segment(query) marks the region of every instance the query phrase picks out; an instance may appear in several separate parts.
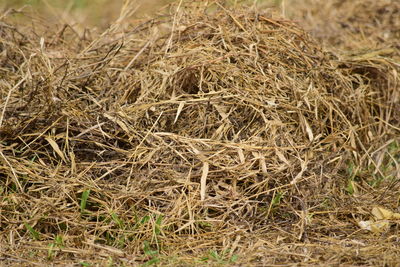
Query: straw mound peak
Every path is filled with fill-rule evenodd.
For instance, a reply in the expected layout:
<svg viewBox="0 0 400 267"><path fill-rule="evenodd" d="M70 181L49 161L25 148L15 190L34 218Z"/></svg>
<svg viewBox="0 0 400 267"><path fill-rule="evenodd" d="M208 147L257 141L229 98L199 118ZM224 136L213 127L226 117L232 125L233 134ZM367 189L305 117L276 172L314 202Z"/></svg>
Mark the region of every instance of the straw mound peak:
<svg viewBox="0 0 400 267"><path fill-rule="evenodd" d="M194 17L186 15L177 22L179 29L158 40L154 45L158 52L149 58L143 58L127 79L129 85L123 98L120 112L138 129L154 126L152 130L158 132L170 132L187 137L208 139L234 142L248 140L255 137L261 138L264 145L274 146L276 142L287 147L293 139L292 145L307 143L310 139L314 142L314 133L321 138L325 137L334 130L326 130L344 122L336 119L337 114L327 117L327 113L332 112L336 105L334 96L342 94L347 88L328 60L328 55L323 53L319 48L304 32L291 22L270 19L262 15L250 14L234 14L221 13ZM311 127L307 126L310 120L314 122Z"/></svg>

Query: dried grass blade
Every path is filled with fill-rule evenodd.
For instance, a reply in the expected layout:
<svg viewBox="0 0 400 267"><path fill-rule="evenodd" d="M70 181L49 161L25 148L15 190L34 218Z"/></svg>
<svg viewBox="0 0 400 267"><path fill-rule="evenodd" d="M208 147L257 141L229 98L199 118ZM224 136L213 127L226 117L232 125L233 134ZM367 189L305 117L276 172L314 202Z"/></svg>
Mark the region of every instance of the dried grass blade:
<svg viewBox="0 0 400 267"><path fill-rule="evenodd" d="M178 107L176 116L173 123L174 125L177 121L179 116L183 109L185 102L181 101L183 102L180 102Z"/></svg>
<svg viewBox="0 0 400 267"><path fill-rule="evenodd" d="M50 137L46 137L45 139L51 146L54 150L60 157L65 163L67 162L65 158L64 154L61 150L56 142Z"/></svg>
<svg viewBox="0 0 400 267"><path fill-rule="evenodd" d="M209 164L208 162L204 162L202 170L202 173L200 185L200 193L201 201L203 201L205 200L206 192L206 186L207 178L209 170Z"/></svg>

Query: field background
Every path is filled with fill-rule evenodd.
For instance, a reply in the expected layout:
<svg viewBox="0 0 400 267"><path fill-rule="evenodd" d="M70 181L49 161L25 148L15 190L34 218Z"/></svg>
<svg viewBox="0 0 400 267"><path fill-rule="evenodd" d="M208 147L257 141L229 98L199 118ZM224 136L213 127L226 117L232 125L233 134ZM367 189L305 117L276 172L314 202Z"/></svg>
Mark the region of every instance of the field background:
<svg viewBox="0 0 400 267"><path fill-rule="evenodd" d="M3 9L10 8L19 8L24 7L44 16L45 14L49 20L54 15L59 22L60 15L66 22L71 23L71 21L89 27L107 27L111 22L117 18L122 7L124 1L120 0L115 1L99 0L56 0L52 1L32 0L10 0L0 4ZM173 1L170 0L156 0L142 1L140 0L135 2L137 9L135 17L145 17L155 13L162 7Z"/></svg>

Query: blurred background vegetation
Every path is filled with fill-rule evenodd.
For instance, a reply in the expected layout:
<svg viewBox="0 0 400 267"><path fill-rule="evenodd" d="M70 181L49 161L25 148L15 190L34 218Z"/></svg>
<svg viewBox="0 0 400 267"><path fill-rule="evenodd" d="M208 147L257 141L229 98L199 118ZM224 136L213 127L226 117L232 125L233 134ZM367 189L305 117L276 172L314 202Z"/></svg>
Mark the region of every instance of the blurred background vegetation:
<svg viewBox="0 0 400 267"><path fill-rule="evenodd" d="M88 27L97 26L106 26L111 22L118 18L121 8L126 0L44 0L8 0L4 1L0 1L0 11L3 11L12 9L26 11L32 11L48 21L52 17L56 17L58 22L60 17L69 23L76 22L85 25ZM152 16L164 6L180 0L132 0L130 1L138 6L133 18L140 18ZM258 4L262 6L280 6L286 0L221 0L220 3L236 5L242 3ZM202 2L206 3L213 1L199 0L183 0L187 2Z"/></svg>
<svg viewBox="0 0 400 267"><path fill-rule="evenodd" d="M8 0L6 1L0 1L0 11L4 11L12 9L23 11L32 11L44 18L51 20L52 16L65 18L69 22L73 21L91 26L105 26L109 23L117 18L125 0L52 0ZM137 0L132 2L137 5L136 17L143 17L152 15L164 6L174 1L175 0Z"/></svg>

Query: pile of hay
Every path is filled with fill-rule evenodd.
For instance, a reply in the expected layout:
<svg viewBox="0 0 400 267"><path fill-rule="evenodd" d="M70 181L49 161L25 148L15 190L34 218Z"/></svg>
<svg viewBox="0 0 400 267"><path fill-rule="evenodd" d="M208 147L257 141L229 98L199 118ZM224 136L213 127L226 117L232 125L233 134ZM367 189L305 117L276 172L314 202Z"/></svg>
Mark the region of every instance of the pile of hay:
<svg viewBox="0 0 400 267"><path fill-rule="evenodd" d="M119 21L102 34L76 33L72 27L28 27L10 23L10 14L0 21L0 94L1 100L0 135L0 188L2 192L0 226L3 258L7 260L32 259L31 250L44 262L48 257L56 263L73 262L80 259L105 263L111 255L114 261L131 264L157 259L157 253L186 255L214 250L230 255L272 246L280 249L269 255L253 254L248 260L282 263L303 260L296 242L331 236L323 230L329 226L332 231L354 231L354 224L348 221L333 225L341 216L329 219L324 214L343 208L340 214L347 216L345 197L347 160L360 158L393 121L393 106L385 104L392 95L374 91L384 87L371 87L367 73L356 73L332 54L327 52L295 23L259 12L244 10L230 11L216 3L209 8L179 6L176 13L128 27L121 22L131 12L126 6ZM336 262L315 249L320 261ZM311 210L322 218L311 223L308 215ZM268 244L265 238L276 240Z"/></svg>
<svg viewBox="0 0 400 267"><path fill-rule="evenodd" d="M368 104L375 107L376 112L371 125L375 124L376 128L374 145L370 143L368 153L364 154L364 159L370 157L370 160L360 160L359 164L370 165L372 160L370 154L377 163L376 167L380 167L382 155L387 152L386 145L382 145L388 140L399 140L400 110L400 83L398 74L400 70L400 2L393 0L380 0L376 1L368 0L345 1L337 0L318 1L314 0L299 1L295 0L287 0L285 11L290 18L295 20L311 33L314 38L323 43L326 50L333 51L339 59L339 64L342 69L346 69L350 75L360 77L370 88L371 97Z"/></svg>

